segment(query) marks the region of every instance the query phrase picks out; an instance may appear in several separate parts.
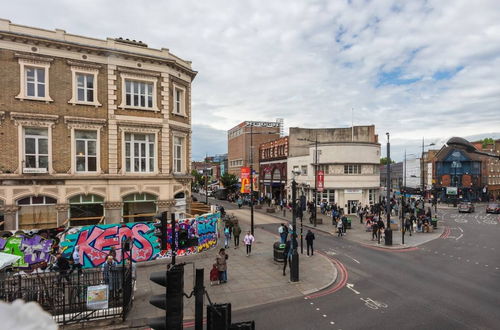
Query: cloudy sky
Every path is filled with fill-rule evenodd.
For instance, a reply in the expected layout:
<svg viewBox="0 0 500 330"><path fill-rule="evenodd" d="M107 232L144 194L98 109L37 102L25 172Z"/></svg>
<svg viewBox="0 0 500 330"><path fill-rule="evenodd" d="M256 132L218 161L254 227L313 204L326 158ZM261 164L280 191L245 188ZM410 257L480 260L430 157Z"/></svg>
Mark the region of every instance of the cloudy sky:
<svg viewBox="0 0 500 330"><path fill-rule="evenodd" d="M405 147L409 153L419 152L422 141L442 143L452 136L476 137L500 136L500 1L496 0L414 0L399 1L387 0L317 0L261 0L244 1L224 0L182 0L114 1L94 0L68 1L45 0L41 1L4 1L0 16L15 23L52 29L60 28L72 33L101 38L120 36L144 41L154 48L166 47L180 57L193 61L193 68L199 72L193 84L193 159L201 159L206 154L226 153L226 130L244 120L273 120L284 117L286 127L341 127L375 124L382 143L386 142L385 133L390 132L394 159L400 159Z"/></svg>

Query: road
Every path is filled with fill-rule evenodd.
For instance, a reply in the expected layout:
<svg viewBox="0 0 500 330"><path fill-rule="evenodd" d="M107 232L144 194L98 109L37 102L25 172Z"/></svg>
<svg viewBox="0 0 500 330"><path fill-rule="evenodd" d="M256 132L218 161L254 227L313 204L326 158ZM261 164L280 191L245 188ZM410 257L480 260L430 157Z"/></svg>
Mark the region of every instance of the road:
<svg viewBox="0 0 500 330"><path fill-rule="evenodd" d="M262 306L233 313L233 321L255 319L257 329L361 329L365 328L380 329L498 329L500 322L500 239L500 226L497 215L485 215L485 206L477 206L474 214L458 214L456 210L440 210L441 222L446 228L441 238L405 252L369 248L348 240L316 232L316 249L338 262L340 275L333 287L320 294L270 305ZM278 220L271 224L268 217L256 214L255 223L271 231L276 231ZM230 212L250 212L246 209ZM266 223L261 223L261 218L267 218ZM227 210L232 207L224 203Z"/></svg>

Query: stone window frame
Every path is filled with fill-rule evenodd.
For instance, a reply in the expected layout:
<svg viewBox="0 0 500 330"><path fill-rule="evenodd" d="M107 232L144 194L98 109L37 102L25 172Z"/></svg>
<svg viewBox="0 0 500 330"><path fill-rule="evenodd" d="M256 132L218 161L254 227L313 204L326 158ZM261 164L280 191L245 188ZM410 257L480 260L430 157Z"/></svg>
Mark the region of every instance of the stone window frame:
<svg viewBox="0 0 500 330"><path fill-rule="evenodd" d="M173 101L172 112L173 114L178 116L187 117L186 105L187 89L187 88L178 84L174 83L173 84L173 95L172 99ZM177 93L176 94L177 90L181 91L181 95L180 104L181 112L177 112L176 109L176 105L177 101L176 97Z"/></svg>
<svg viewBox="0 0 500 330"><path fill-rule="evenodd" d="M72 96L68 103L74 105L87 105L97 107L103 106L98 100L98 79L99 69L91 67L75 66L73 65L70 67L72 76ZM82 101L78 100L78 97L77 74L93 75L94 87L93 85L94 95L94 101L91 102L87 101Z"/></svg>
<svg viewBox="0 0 500 330"><path fill-rule="evenodd" d="M56 123L59 116L55 115L27 114L23 113L11 112L10 116L18 128L18 149L18 168L16 171L17 174L23 174L24 154L25 153L24 128L28 127L39 128L47 128L48 132L48 174L52 174L55 172L53 168L52 130Z"/></svg>
<svg viewBox="0 0 500 330"><path fill-rule="evenodd" d="M128 126L125 124L119 123L120 127L121 149L121 163L120 174L128 176L140 175L149 176L157 175L159 172L159 156L160 154L158 146L159 146L159 136L160 128L152 127L144 127L132 125ZM126 150L125 135L126 133L137 134L153 134L155 138L155 143L154 147L155 153L154 163L154 167L153 171L149 172L126 172Z"/></svg>
<svg viewBox="0 0 500 330"><path fill-rule="evenodd" d="M48 103L54 101L49 95L50 78L49 73L51 59L42 60L40 59L36 59L19 58L18 62L20 66L20 93L14 98L21 100L26 100L43 101ZM45 96L41 97L27 96L27 84L26 69L27 67L42 68L45 72Z"/></svg>
<svg viewBox="0 0 500 330"><path fill-rule="evenodd" d="M187 157L187 134L185 133L177 132L173 132L172 135L172 173L178 174L185 173L187 169L186 163ZM176 161L175 138L180 138L182 139L181 148L181 157L180 161L181 163L181 167L180 171L176 169L175 163Z"/></svg>
<svg viewBox="0 0 500 330"><path fill-rule="evenodd" d="M71 145L70 149L71 155L71 165L69 173L72 174L85 175L89 175L102 174L101 161L101 131L106 121L105 119L95 119L79 117L65 116L65 122L70 131ZM97 156L96 163L97 161L96 171L76 171L76 141L75 130L97 131L97 135L96 156Z"/></svg>
<svg viewBox="0 0 500 330"><path fill-rule="evenodd" d="M121 86L121 104L117 107L121 109L141 110L152 111L157 112L161 110L158 107L158 97L157 92L158 78L154 76L143 75L139 74L120 72ZM126 104L126 80L131 81L135 81L147 83L153 83L153 87L152 96L153 100L152 107L131 106Z"/></svg>

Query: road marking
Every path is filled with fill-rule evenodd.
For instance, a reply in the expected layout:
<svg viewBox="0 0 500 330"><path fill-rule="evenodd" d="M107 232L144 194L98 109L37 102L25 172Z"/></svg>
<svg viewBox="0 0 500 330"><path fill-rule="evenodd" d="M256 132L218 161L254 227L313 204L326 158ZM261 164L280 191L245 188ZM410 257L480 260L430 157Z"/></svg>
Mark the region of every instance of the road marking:
<svg viewBox="0 0 500 330"><path fill-rule="evenodd" d="M470 262L470 260L468 259L465 261Z"/></svg>
<svg viewBox="0 0 500 330"><path fill-rule="evenodd" d="M316 308L317 311L321 310L319 309L321 308Z"/></svg>
<svg viewBox="0 0 500 330"><path fill-rule="evenodd" d="M488 265L485 265L485 267L488 267Z"/></svg>
<svg viewBox="0 0 500 330"><path fill-rule="evenodd" d="M463 233L463 229L460 227L457 228Z"/></svg>
<svg viewBox="0 0 500 330"><path fill-rule="evenodd" d="M360 264L360 262L352 257L344 253L344 255L348 257L357 263Z"/></svg>
<svg viewBox="0 0 500 330"><path fill-rule="evenodd" d="M336 323L332 321L329 323L332 324L332 325Z"/></svg>
<svg viewBox="0 0 500 330"><path fill-rule="evenodd" d="M458 240L463 237L463 234L459 234L461 235L455 239Z"/></svg>
<svg viewBox="0 0 500 330"><path fill-rule="evenodd" d="M476 262L475 262L476 265L480 263Z"/></svg>
<svg viewBox="0 0 500 330"><path fill-rule="evenodd" d="M323 317L326 318L328 316L325 314L323 314Z"/></svg>
<svg viewBox="0 0 500 330"><path fill-rule="evenodd" d="M347 283L346 287L353 291L355 294L360 294L360 292L359 292L354 289L353 288L354 284L351 284Z"/></svg>

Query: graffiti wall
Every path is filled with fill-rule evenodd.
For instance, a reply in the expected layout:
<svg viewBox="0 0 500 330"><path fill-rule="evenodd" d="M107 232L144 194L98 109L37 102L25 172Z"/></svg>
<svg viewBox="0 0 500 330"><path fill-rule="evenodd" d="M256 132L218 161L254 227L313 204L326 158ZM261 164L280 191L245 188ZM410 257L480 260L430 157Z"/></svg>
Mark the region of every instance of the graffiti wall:
<svg viewBox="0 0 500 330"><path fill-rule="evenodd" d="M158 239L154 234L154 226L152 222L117 224L95 225L80 227L73 227L61 232L51 239L37 234L32 235L17 233L13 236L0 238L0 252L21 256L21 259L13 266L21 268L33 268L34 265L44 261L49 263L54 252L58 241L59 250L66 258L70 259L77 244L79 248L80 259L84 268L99 267L104 263L111 250L116 252L115 258L117 262L130 257L129 252L122 251L122 243L127 239L132 240L132 253L131 257L134 262L140 262L171 257L171 245L172 239L176 239L176 246L182 245L177 251L177 256L183 256L204 251L216 245L218 241L217 224L221 213L214 213L192 218L179 220L176 224L175 236L173 238L171 224L167 228L167 250L160 250Z"/></svg>

